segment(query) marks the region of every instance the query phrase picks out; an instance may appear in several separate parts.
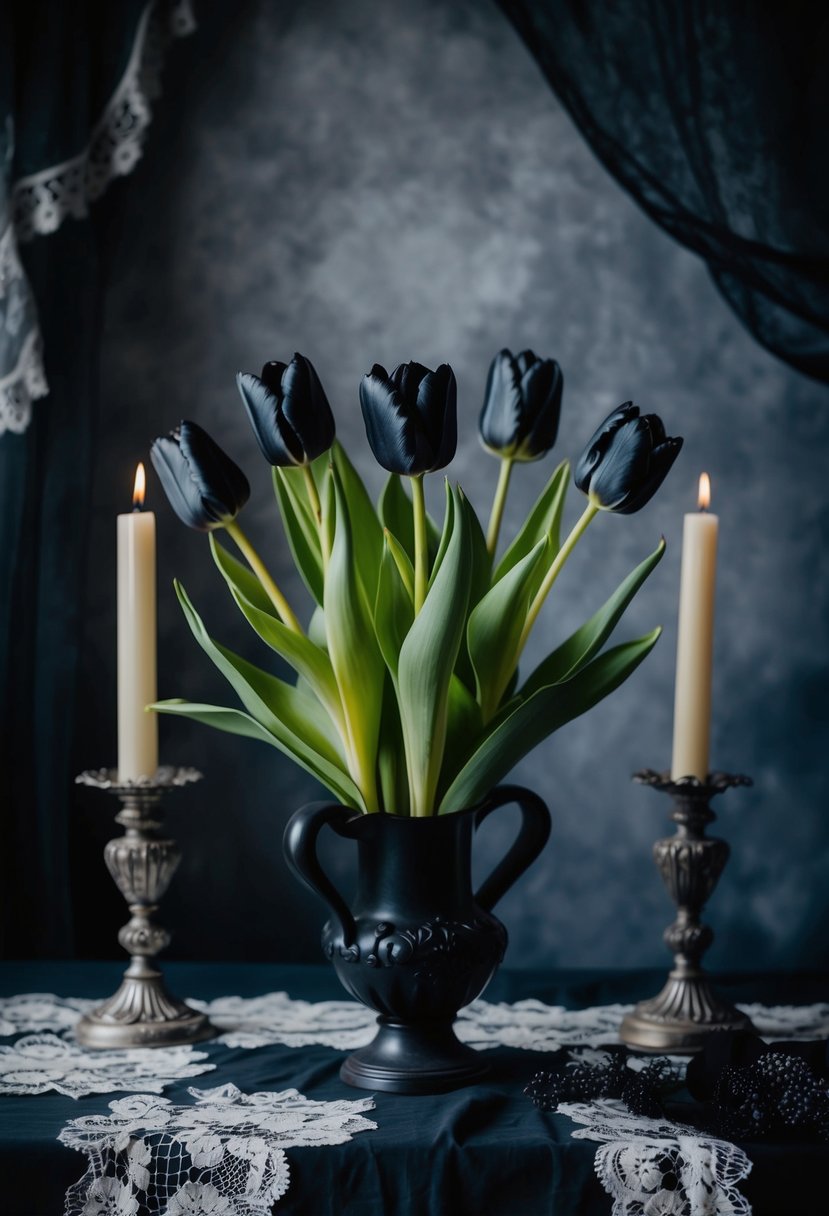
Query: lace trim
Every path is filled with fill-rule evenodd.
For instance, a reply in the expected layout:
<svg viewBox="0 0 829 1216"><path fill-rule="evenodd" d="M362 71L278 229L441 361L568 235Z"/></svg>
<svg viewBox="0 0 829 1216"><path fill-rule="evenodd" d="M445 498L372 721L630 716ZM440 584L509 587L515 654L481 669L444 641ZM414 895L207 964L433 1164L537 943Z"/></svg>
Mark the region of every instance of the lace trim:
<svg viewBox="0 0 829 1216"><path fill-rule="evenodd" d="M749 1175L752 1165L744 1150L723 1140L701 1136L697 1130L686 1126L632 1115L620 1101L607 1099L589 1103L563 1103L556 1109L583 1127L572 1133L573 1138L601 1142L593 1164L600 1182L613 1201L612 1216L751 1216L751 1206L738 1189L740 1181Z"/></svg>
<svg viewBox="0 0 829 1216"><path fill-rule="evenodd" d="M86 1154L89 1163L85 1176L66 1191L65 1216L248 1216L270 1216L274 1204L289 1188L290 1174L285 1148L336 1145L378 1125L363 1115L374 1108L373 1099L312 1101L294 1089L245 1095L235 1085L228 1085L210 1090L187 1089L195 1103L175 1106L168 1100L141 1093L109 1103L109 1114L86 1116L70 1121L57 1138L64 1144Z"/></svg>
<svg viewBox="0 0 829 1216"><path fill-rule="evenodd" d="M93 131L88 146L73 158L17 180L12 189L14 223L18 240L25 241L55 231L68 216L79 218L88 215L89 203L100 197L113 178L131 173L142 153L144 137L152 116L150 101L159 95L161 69L165 50L171 39L192 34L196 24L189 0L174 0L167 6L151 0L140 19L131 56L123 76Z"/></svg>
<svg viewBox="0 0 829 1216"><path fill-rule="evenodd" d="M0 370L14 359L14 364L8 372L0 377L0 434L6 432L23 433L30 419L32 402L49 392L42 361L42 346L34 302L18 253L13 226L9 223L0 237Z"/></svg>

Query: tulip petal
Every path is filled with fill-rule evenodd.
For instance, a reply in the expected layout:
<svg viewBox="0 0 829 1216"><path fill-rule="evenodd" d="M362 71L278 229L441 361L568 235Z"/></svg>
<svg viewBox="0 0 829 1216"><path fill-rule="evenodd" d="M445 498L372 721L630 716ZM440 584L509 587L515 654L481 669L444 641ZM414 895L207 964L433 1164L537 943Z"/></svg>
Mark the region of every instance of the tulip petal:
<svg viewBox="0 0 829 1216"><path fill-rule="evenodd" d="M335 425L333 415L326 395L313 364L301 354L296 353L282 376L282 410L285 422L296 438L296 446L300 453L297 463L305 463L316 458L331 447L335 436ZM291 446L288 434L283 431L283 439Z"/></svg>
<svg viewBox="0 0 829 1216"><path fill-rule="evenodd" d="M554 445L558 434L563 388L563 376L556 360L545 360L535 364L526 375L522 383L528 407L527 411L529 426L522 448L527 458L538 459L547 453Z"/></svg>
<svg viewBox="0 0 829 1216"><path fill-rule="evenodd" d="M239 373L235 379L262 454L271 465L278 467L302 463L303 457L302 447L289 427L285 426L278 397L257 377L249 373Z"/></svg>
<svg viewBox="0 0 829 1216"><path fill-rule="evenodd" d="M201 427L192 422L182 421L180 429L180 445L182 453L190 467L191 474L200 488L205 509L214 511L216 520L223 523L231 520L248 500L250 493L249 483L242 471Z"/></svg>
<svg viewBox="0 0 829 1216"><path fill-rule="evenodd" d="M151 448L151 459L173 508L185 524L198 530L207 531L231 522L249 497L250 487L244 474L205 431L195 423L184 420L169 436L156 439Z"/></svg>
<svg viewBox="0 0 829 1216"><path fill-rule="evenodd" d="M150 453L152 462L167 497L174 511L185 525L200 531L207 531L218 525L212 520L207 520L202 509L201 496L195 483L191 477L181 454L178 443L171 437L158 437L152 444Z"/></svg>
<svg viewBox="0 0 829 1216"><path fill-rule="evenodd" d="M646 505L660 487L681 449L683 442L681 437L671 437L651 453L649 476L645 483L630 496L621 507L617 508L617 513L626 515L634 513Z"/></svg>
<svg viewBox="0 0 829 1216"><path fill-rule="evenodd" d="M426 471L435 471L444 467L454 458L457 446L457 393L455 376L450 366L443 363L429 378L429 387L423 400L424 412L420 413L425 422L428 416L428 432L433 454L432 463ZM425 379L421 384L418 396L418 410L421 411L421 395Z"/></svg>
<svg viewBox="0 0 829 1216"><path fill-rule="evenodd" d="M372 372L364 376L360 384L359 396L368 440L377 461L390 472L411 475L417 471L417 428L407 409L404 398L390 383L383 369L376 365Z"/></svg>
<svg viewBox="0 0 829 1216"><path fill-rule="evenodd" d="M273 394L277 401L281 400L283 394L282 385L282 378L288 365L278 361L269 361L263 366L260 379L267 389Z"/></svg>
<svg viewBox="0 0 829 1216"><path fill-rule="evenodd" d="M518 354L515 359L515 363L519 374L523 380L528 372L537 364L542 362L536 354L531 349L526 349Z"/></svg>
<svg viewBox="0 0 829 1216"><path fill-rule="evenodd" d="M575 468L574 481L578 489L585 493L589 493L591 476L608 449L616 432L622 424L639 417L639 408L631 402L626 402L607 416L588 442Z"/></svg>
<svg viewBox="0 0 829 1216"><path fill-rule="evenodd" d="M590 479L589 486L589 496L607 510L615 510L622 506L631 492L631 487L639 486L648 475L651 451L648 425L638 418L622 424L614 433L611 442L600 463Z"/></svg>
<svg viewBox="0 0 829 1216"><path fill-rule="evenodd" d="M490 366L484 398L484 403L479 420L479 432L484 446L499 454L510 455L521 437L522 399L519 370L509 350L504 349L495 356Z"/></svg>

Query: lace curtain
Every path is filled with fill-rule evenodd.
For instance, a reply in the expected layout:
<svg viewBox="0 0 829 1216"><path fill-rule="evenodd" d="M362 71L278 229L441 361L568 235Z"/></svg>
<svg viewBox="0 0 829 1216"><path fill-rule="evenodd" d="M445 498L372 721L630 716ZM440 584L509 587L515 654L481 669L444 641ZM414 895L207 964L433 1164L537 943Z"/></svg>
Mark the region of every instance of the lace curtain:
<svg viewBox="0 0 829 1216"><path fill-rule="evenodd" d="M720 292L758 341L802 372L829 381L829 165L825 153L825 118L829 105L829 16L825 5L802 0L781 4L736 4L731 0L685 0L677 5L635 0L612 6L601 0L498 0L597 156L644 210L675 239L704 258Z"/></svg>

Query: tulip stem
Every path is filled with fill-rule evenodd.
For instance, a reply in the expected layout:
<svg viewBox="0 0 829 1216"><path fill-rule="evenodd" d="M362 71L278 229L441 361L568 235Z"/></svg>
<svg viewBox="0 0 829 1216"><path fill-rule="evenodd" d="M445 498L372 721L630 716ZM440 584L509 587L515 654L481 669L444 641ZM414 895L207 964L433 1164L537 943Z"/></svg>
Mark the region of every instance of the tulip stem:
<svg viewBox="0 0 829 1216"><path fill-rule="evenodd" d="M498 481L493 501L487 536L487 546L490 556L494 558L497 546L506 499L514 461L509 457L502 457Z"/></svg>
<svg viewBox="0 0 829 1216"><path fill-rule="evenodd" d="M545 599L567 559L583 533L599 510L598 506L590 501L559 550L546 575L529 609L518 647L518 658L521 653Z"/></svg>
<svg viewBox="0 0 829 1216"><path fill-rule="evenodd" d="M318 526L321 525L322 517L321 503L312 470L309 464L303 464L302 468L311 507L316 519Z"/></svg>
<svg viewBox="0 0 829 1216"><path fill-rule="evenodd" d="M414 606L415 616L420 612L426 597L428 581L428 555L425 500L423 481L423 475L418 475L411 478L412 486L414 537L415 559Z"/></svg>
<svg viewBox="0 0 829 1216"><path fill-rule="evenodd" d="M225 525L225 529L232 538L256 575L283 623L299 635L303 632L299 621L258 554L238 524L234 521Z"/></svg>

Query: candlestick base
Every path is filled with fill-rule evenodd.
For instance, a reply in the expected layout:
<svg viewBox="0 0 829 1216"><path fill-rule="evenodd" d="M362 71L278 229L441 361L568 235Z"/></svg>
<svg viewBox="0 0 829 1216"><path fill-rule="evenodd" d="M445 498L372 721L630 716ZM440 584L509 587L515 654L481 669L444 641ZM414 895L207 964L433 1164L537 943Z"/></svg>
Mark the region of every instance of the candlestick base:
<svg viewBox="0 0 829 1216"><path fill-rule="evenodd" d="M107 869L130 907L131 919L118 933L119 944L130 954L130 964L116 993L78 1023L75 1033L80 1043L93 1048L121 1048L165 1046L202 1041L217 1034L205 1016L168 992L160 972L154 965L155 956L170 943L170 934L152 918L182 857L175 841L160 837L159 802L166 791L199 780L202 775L192 768L159 768L152 778L140 778L133 782L119 782L117 771L105 769L82 773L75 781L116 794L123 806L115 820L125 828L124 834L108 842L104 853Z"/></svg>
<svg viewBox="0 0 829 1216"><path fill-rule="evenodd" d="M620 1025L620 1038L630 1046L645 1052L692 1054L702 1049L710 1033L720 1030L751 1030L750 1018L718 996L701 967L701 958L713 941L713 931L699 920L704 905L713 891L731 853L726 841L705 836L705 827L716 818L709 805L711 798L731 787L752 785L750 778L720 773L710 774L703 783L693 776L672 781L669 774L646 770L634 775L634 780L670 794L675 804L671 817L677 826L675 835L655 842L654 859L677 909L677 919L665 930L664 941L674 955L674 967L659 995L639 1003Z"/></svg>

